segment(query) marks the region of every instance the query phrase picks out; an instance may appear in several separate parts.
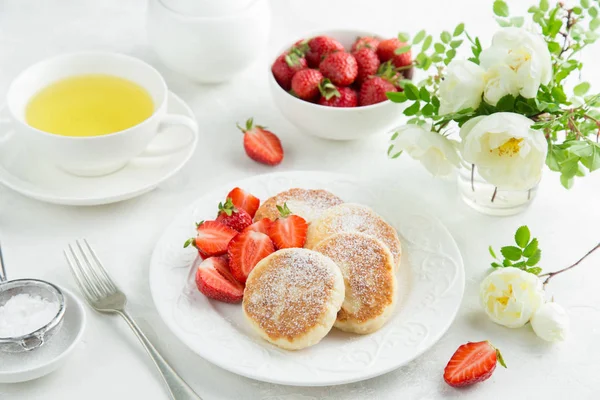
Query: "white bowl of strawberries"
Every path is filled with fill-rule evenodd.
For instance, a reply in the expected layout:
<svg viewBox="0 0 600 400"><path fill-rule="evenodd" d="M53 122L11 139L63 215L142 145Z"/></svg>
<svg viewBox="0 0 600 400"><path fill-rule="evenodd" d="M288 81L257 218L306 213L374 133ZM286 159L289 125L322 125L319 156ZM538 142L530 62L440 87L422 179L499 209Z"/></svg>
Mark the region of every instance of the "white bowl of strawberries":
<svg viewBox="0 0 600 400"><path fill-rule="evenodd" d="M332 30L309 35L284 47L272 64L269 81L273 98L280 111L289 121L308 134L332 140L353 140L380 133L388 132L397 126L402 118L403 105L387 100L386 93L400 91L400 80L412 78L412 61L410 52L395 55L395 50L406 45L395 38L386 39L368 32L352 30Z"/></svg>

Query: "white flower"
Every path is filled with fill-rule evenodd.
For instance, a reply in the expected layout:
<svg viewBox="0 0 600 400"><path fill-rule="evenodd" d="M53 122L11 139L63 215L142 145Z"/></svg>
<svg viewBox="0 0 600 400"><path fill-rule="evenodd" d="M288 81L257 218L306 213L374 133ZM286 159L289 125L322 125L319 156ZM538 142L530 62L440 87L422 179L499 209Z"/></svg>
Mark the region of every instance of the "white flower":
<svg viewBox="0 0 600 400"><path fill-rule="evenodd" d="M528 190L537 184L540 179L547 152L547 143L544 135L541 131L530 129L533 121L520 114L500 112L485 116L473 118L463 125L460 132L462 140L462 153L464 160L471 164L475 164L480 175L488 182L501 189L508 190Z"/></svg>
<svg viewBox="0 0 600 400"><path fill-rule="evenodd" d="M414 159L419 160L432 175L437 176L442 176L449 175L455 167L459 166L460 160L455 146L452 141L438 133L432 131L425 127L413 124L410 124L399 127L392 141L394 148L405 151Z"/></svg>
<svg viewBox="0 0 600 400"><path fill-rule="evenodd" d="M493 37L491 46L480 54L480 65L488 70L500 65L508 67L514 74L501 73L497 71L492 74L507 82L500 83L501 87L513 89L514 84L517 88L516 92L507 90L505 94L520 94L527 99L536 97L540 84L548 84L552 77L552 66L551 57L544 39L538 34L522 28L508 27L500 30ZM489 86L499 85L494 79L486 79L486 93Z"/></svg>
<svg viewBox="0 0 600 400"><path fill-rule="evenodd" d="M484 98L487 103L495 106L501 98L508 94L515 96L519 95L519 85L517 73L506 65L499 64L492 67L485 72L484 79L485 83L484 94Z"/></svg>
<svg viewBox="0 0 600 400"><path fill-rule="evenodd" d="M445 76L439 87L439 93L440 101L439 114L444 115L457 112L464 109L469 108L476 109L480 104L484 87L484 76L485 70L478 65L470 61L464 60L453 60L449 65Z"/></svg>
<svg viewBox="0 0 600 400"><path fill-rule="evenodd" d="M569 317L564 308L554 302L550 302L542 305L533 315L531 319L531 325L535 333L541 338L547 341L560 341L564 340L568 332L570 324Z"/></svg>
<svg viewBox="0 0 600 400"><path fill-rule="evenodd" d="M510 328L517 328L526 324L543 303L544 299L544 294L541 281L534 275L514 267L498 268L485 278L480 285L480 300L485 311L492 321Z"/></svg>

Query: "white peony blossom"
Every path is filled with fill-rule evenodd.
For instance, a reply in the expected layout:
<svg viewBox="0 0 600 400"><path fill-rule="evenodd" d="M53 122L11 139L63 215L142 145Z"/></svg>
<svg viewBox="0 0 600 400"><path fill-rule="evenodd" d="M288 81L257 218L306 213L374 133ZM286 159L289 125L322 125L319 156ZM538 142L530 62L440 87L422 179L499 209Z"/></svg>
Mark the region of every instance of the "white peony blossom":
<svg viewBox="0 0 600 400"><path fill-rule="evenodd" d="M392 142L395 148L407 152L412 158L420 161L430 173L436 176L442 176L449 175L455 167L459 166L460 162L456 147L452 141L438 133L433 132L426 127L413 124L409 124L403 126L398 129Z"/></svg>
<svg viewBox="0 0 600 400"><path fill-rule="evenodd" d="M486 116L473 118L463 125L460 132L462 140L462 153L464 160L471 164L475 164L480 175L488 182L501 189L508 190L527 190L535 186L540 180L547 153L547 143L543 132L529 128L533 121L520 114L501 112Z"/></svg>
<svg viewBox="0 0 600 400"><path fill-rule="evenodd" d="M510 328L516 328L521 327L527 323L544 302L544 294L541 281L534 275L514 267L498 268L485 278L480 285L480 300L483 308L492 321Z"/></svg>
<svg viewBox="0 0 600 400"><path fill-rule="evenodd" d="M553 302L543 304L533 315L531 319L531 325L535 333L541 338L547 341L560 341L564 340L569 330L570 322L567 312L559 305Z"/></svg>
<svg viewBox="0 0 600 400"><path fill-rule="evenodd" d="M439 115L444 115L457 112L469 108L475 109L480 105L484 86L484 76L485 70L478 65L470 61L464 60L453 60L449 65L443 81L440 83L439 90L440 105L439 110Z"/></svg>
<svg viewBox="0 0 600 400"><path fill-rule="evenodd" d="M498 88L504 89L505 94L520 94L527 99L536 97L540 84L548 84L552 77L552 67L551 56L543 37L538 34L522 28L508 27L500 30L493 37L491 46L480 53L480 63L490 74L486 80L486 93L493 93L492 100L502 91ZM506 66L515 74L509 74L502 68L494 72L494 67Z"/></svg>
<svg viewBox="0 0 600 400"><path fill-rule="evenodd" d="M514 96L518 96L520 88L518 80L518 74L506 65L500 64L492 67L485 72L484 77L485 84L484 93L484 98L487 103L495 106L500 99L506 95L510 94Z"/></svg>

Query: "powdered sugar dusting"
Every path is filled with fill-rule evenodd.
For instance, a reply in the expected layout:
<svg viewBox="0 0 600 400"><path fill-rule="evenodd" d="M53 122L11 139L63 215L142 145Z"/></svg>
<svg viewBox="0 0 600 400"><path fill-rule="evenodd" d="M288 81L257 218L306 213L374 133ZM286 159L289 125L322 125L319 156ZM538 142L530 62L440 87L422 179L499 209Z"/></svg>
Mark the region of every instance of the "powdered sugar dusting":
<svg viewBox="0 0 600 400"><path fill-rule="evenodd" d="M344 203L341 199L333 194L325 190L293 188L287 191L282 192L270 198L260 207L255 216L255 220L266 218L275 219L279 214L276 208L277 205L282 205L287 202L292 213L301 216L309 222L319 217L323 211L333 206Z"/></svg>
<svg viewBox="0 0 600 400"><path fill-rule="evenodd" d="M244 299L244 308L247 315L251 318L274 340L283 337L291 341L295 338L301 336L320 323L334 288L335 276L326 259L318 253L302 249L291 249L276 252L267 259L268 263L263 268L261 264L251 275L247 283Z"/></svg>

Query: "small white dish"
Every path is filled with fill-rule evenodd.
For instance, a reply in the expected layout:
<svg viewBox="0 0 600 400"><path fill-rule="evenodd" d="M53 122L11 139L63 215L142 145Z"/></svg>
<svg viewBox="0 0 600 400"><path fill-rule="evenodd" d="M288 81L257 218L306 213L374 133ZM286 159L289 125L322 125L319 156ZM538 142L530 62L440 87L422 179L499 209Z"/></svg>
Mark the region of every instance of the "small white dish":
<svg viewBox="0 0 600 400"><path fill-rule="evenodd" d="M180 13L168 7L163 0L149 0L147 12L147 29L149 42L165 65L171 69L195 81L205 83L216 83L228 81L255 61L260 55L267 44L270 29L271 15L268 0L253 0L244 8L234 13L217 17L201 16ZM211 3L222 5L220 0Z"/></svg>
<svg viewBox="0 0 600 400"><path fill-rule="evenodd" d="M460 305L465 284L463 261L455 241L447 230L417 198L410 199L404 191L387 182L372 180L368 182L344 175L321 172L284 172L252 177L217 189L203 196L180 214L164 231L163 235L154 248L150 266L150 289L159 314L171 331L196 354L226 370L261 381L296 386L322 386L349 383L375 377L405 365L435 344L444 334L454 319ZM241 305L222 303L208 299L194 287L192 266L198 252L182 248L182 243L195 233L194 221L212 216L214 208L232 188L237 186L249 191L263 200L279 192L295 187L329 190L349 202L356 202L370 206L396 228L402 241L403 255L398 279L401 299L392 317L379 331L368 335L353 335L334 329L317 345L298 351L282 350L260 339L244 319Z"/></svg>
<svg viewBox="0 0 600 400"><path fill-rule="evenodd" d="M303 132L315 136L332 140L354 140L364 138L376 134L387 133L399 125L403 118L404 103L400 104L387 100L380 103L362 107L345 108L327 107L302 100L288 93L277 83L271 71L271 65L277 57L291 47L297 40L310 38L321 35L326 35L337 39L348 51L357 37L366 36L382 37L376 33L354 30L330 30L309 33L289 43L270 58L268 78L272 96L280 112L293 124Z"/></svg>
<svg viewBox="0 0 600 400"><path fill-rule="evenodd" d="M70 174L53 165L39 162L31 163L32 155L26 153L31 151L23 146L13 146L9 143L0 147L0 183L28 197L51 203L67 205L98 205L112 203L132 198L151 191L161 183L175 174L187 163L193 154L197 145L198 135L194 134L193 139L187 147L173 153L157 156L153 154L136 157L120 170L108 175L97 177L81 177ZM186 127L179 126L170 126L154 140L158 146L169 146L173 142L178 143L190 134ZM168 112L195 119L194 114L184 101L171 92L168 93Z"/></svg>
<svg viewBox="0 0 600 400"><path fill-rule="evenodd" d="M73 293L61 287L61 291L64 293L66 308L62 328L43 346L30 352L20 353L0 353L0 383L14 383L27 381L39 378L53 372L65 362L82 337L86 323L86 316L83 304Z"/></svg>

